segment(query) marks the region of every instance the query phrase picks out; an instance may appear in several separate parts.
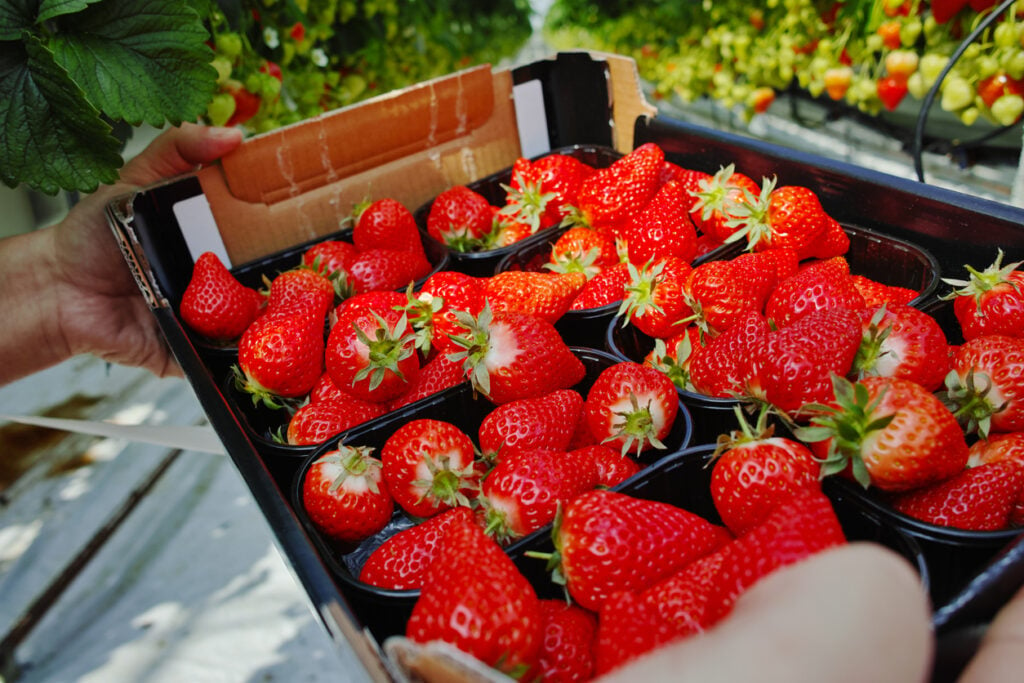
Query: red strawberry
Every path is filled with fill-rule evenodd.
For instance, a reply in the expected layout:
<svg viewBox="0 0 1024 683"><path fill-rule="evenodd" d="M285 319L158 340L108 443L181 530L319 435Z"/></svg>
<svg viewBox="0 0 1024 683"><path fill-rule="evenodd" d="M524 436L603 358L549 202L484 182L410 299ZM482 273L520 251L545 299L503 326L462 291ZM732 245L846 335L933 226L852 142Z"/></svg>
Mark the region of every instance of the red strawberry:
<svg viewBox="0 0 1024 683"><path fill-rule="evenodd" d="M356 543L377 533L390 521L395 506L383 478L381 462L370 455L370 449L342 446L321 456L308 469L303 480L302 491L303 506L311 521L325 534L340 541Z"/></svg>
<svg viewBox="0 0 1024 683"><path fill-rule="evenodd" d="M742 222L742 228L728 238L732 240L744 240L748 249L753 251L783 247L793 248L801 260L812 258L826 259L845 253L845 248L838 252L843 245L839 243L838 236L831 236L832 220L824 210L815 192L805 186L777 186L777 178L765 179L757 195L744 198L737 212L738 220Z"/></svg>
<svg viewBox="0 0 1024 683"><path fill-rule="evenodd" d="M484 241L481 250L502 248L515 244L533 235L536 231L531 224L516 215L511 215L498 211L495 206L495 213L492 231Z"/></svg>
<svg viewBox="0 0 1024 683"><path fill-rule="evenodd" d="M601 307L622 301L626 294L626 288L631 280L628 262L622 261L606 267L587 281L580 293L573 301L570 310L584 310Z"/></svg>
<svg viewBox="0 0 1024 683"><path fill-rule="evenodd" d="M603 369L589 390L584 403L584 414L592 434L597 440L620 448L623 455L633 449L638 455L649 448L665 448L662 440L670 433L679 410L679 397L675 386L667 376L650 366L635 362L622 361Z"/></svg>
<svg viewBox="0 0 1024 683"><path fill-rule="evenodd" d="M654 346L645 356L643 362L666 375L679 390L691 390L690 373L690 366L694 358L702 352L704 347L704 334L696 325L690 325L679 333L667 339L654 339Z"/></svg>
<svg viewBox="0 0 1024 683"><path fill-rule="evenodd" d="M575 449L587 457L593 459L597 468L598 476L598 485L610 488L618 485L641 470L641 466L634 460L627 455L623 455L620 451L602 444L593 444Z"/></svg>
<svg viewBox="0 0 1024 683"><path fill-rule="evenodd" d="M314 445L319 444L340 433L358 425L381 416L386 412L381 404L352 397L341 399L324 400L309 403L297 409L289 421L286 432L287 443L293 445Z"/></svg>
<svg viewBox="0 0 1024 683"><path fill-rule="evenodd" d="M512 165L510 183L502 186L506 191L505 205L498 209L495 217L500 226L521 226L525 237L535 233L539 230L554 225L553 219L557 212L553 210L550 217L547 213L547 204L555 200L555 194L545 191L541 183L540 174L529 159L519 156Z"/></svg>
<svg viewBox="0 0 1024 683"><path fill-rule="evenodd" d="M440 193L431 204L426 223L428 234L436 240L459 252L476 251L493 229L494 211L486 199L480 193L463 185L456 185Z"/></svg>
<svg viewBox="0 0 1024 683"><path fill-rule="evenodd" d="M406 392L416 379L420 368L420 362L415 347L415 334L408 331L407 317L403 314L392 310L380 313L364 308L343 317L331 328L324 354L326 369L337 386L345 392L362 399L380 402L388 401Z"/></svg>
<svg viewBox="0 0 1024 683"><path fill-rule="evenodd" d="M484 417L478 430L478 444L486 460L497 460L511 450L541 448L560 450L568 449L577 424L581 419L583 407L583 398L576 390L562 389L540 396L515 400L498 406Z"/></svg>
<svg viewBox="0 0 1024 683"><path fill-rule="evenodd" d="M381 451L385 479L395 502L413 517L426 518L456 506L469 505L470 499L478 489L482 470L475 459L475 447L469 436L452 423L440 420L420 418L405 423L388 437Z"/></svg>
<svg viewBox="0 0 1024 683"><path fill-rule="evenodd" d="M715 551L732 538L728 531L684 509L665 503L643 499L603 489L597 489L581 495L565 506L562 518L554 533L555 544L559 566L556 577L564 582L573 600L586 609L598 610L607 598L619 591L645 589L697 558Z"/></svg>
<svg viewBox="0 0 1024 683"><path fill-rule="evenodd" d="M988 439L980 439L972 444L969 449L968 467L974 467L988 463L1007 461L1014 461L1024 466L1024 431L990 435ZM1010 514L1009 521L1010 526L1024 526L1024 489L1023 487Z"/></svg>
<svg viewBox="0 0 1024 683"><path fill-rule="evenodd" d="M457 321L454 311L463 311L475 316L479 314L484 304L482 279L464 273L453 271L439 271L428 276L418 293L418 298L430 306L433 312L432 323L431 346L440 354L455 352L458 348L448 335L465 333L465 329Z"/></svg>
<svg viewBox="0 0 1024 683"><path fill-rule="evenodd" d="M965 340L988 334L999 334L1024 338L1024 270L1020 270L1021 261L1002 266L1003 253L1001 249L994 263L981 272L969 266L965 266L969 274L969 280L943 279L946 283L958 288L945 297L953 299L953 309Z"/></svg>
<svg viewBox="0 0 1024 683"><path fill-rule="evenodd" d="M577 226L569 229L557 238L552 246L549 262L551 269L557 272L583 272L590 280L606 268L619 262L619 256L615 240L609 235L585 226Z"/></svg>
<svg viewBox="0 0 1024 683"><path fill-rule="evenodd" d="M597 628L597 621L595 615L563 600L543 599L541 603L543 634L537 673L541 680L550 683L571 683L587 681L592 678L594 670L594 644Z"/></svg>
<svg viewBox="0 0 1024 683"><path fill-rule="evenodd" d="M638 270L633 264L629 263L630 280L619 313L630 324L651 337L668 338L679 332L692 312L684 293L685 282L693 268L690 264L675 257L667 256L648 263Z"/></svg>
<svg viewBox="0 0 1024 683"><path fill-rule="evenodd" d="M577 207L587 225L616 234L631 218L637 214L657 190L659 177L664 160L663 150L654 143L645 143L603 169L599 169L585 179L580 186L577 198Z"/></svg>
<svg viewBox="0 0 1024 683"><path fill-rule="evenodd" d="M421 368L404 393L387 403L387 411L392 411L465 382L465 373L461 363L452 360L445 354L439 353L430 358Z"/></svg>
<svg viewBox="0 0 1024 683"><path fill-rule="evenodd" d="M854 285L864 298L866 305L873 308L886 304L908 304L919 296L920 292L909 288L885 284L862 275L856 274L850 274Z"/></svg>
<svg viewBox="0 0 1024 683"><path fill-rule="evenodd" d="M571 387L583 379L585 372L584 364L571 350L551 323L533 315L514 313L492 313L488 305L476 317L458 312L459 320L467 331L455 340L463 350L452 356L461 361L474 388L494 403L501 404L517 399L543 395L559 389Z"/></svg>
<svg viewBox="0 0 1024 683"><path fill-rule="evenodd" d="M267 295L267 314L297 308L309 311L312 315L323 321L334 304L337 292L331 280L323 274L305 266L300 266L277 274L270 282Z"/></svg>
<svg viewBox="0 0 1024 683"><path fill-rule="evenodd" d="M832 397L831 375L845 376L849 373L861 339L861 324L858 312L844 308L830 308L809 313L787 327L770 332L762 343L753 348L746 371L746 394L752 398L770 403L794 419L802 414L805 404L825 402Z"/></svg>
<svg viewBox="0 0 1024 683"><path fill-rule="evenodd" d="M531 166L545 194L551 195L545 206L545 217L541 220L542 225L555 225L565 219L576 204L579 191L585 179L594 174L596 169L573 156L564 154L550 154L534 161Z"/></svg>
<svg viewBox="0 0 1024 683"><path fill-rule="evenodd" d="M749 311L726 331L710 339L699 353L693 354L689 363L689 382L693 391L712 397L729 398L743 395L751 356L758 347L767 340L771 329L766 319L758 311Z"/></svg>
<svg viewBox="0 0 1024 683"><path fill-rule="evenodd" d="M813 311L840 307L854 309L863 309L866 303L851 278L848 263L844 257L838 256L830 259L814 261L804 266L795 274L779 283L772 292L765 303L765 315L778 327L785 327Z"/></svg>
<svg viewBox="0 0 1024 683"><path fill-rule="evenodd" d="M741 226L733 221L743 199L748 196L756 197L761 188L754 180L744 174L737 172L733 164L721 168L712 177L699 180L697 190L690 190L696 199L691 211L691 216L698 230L714 239L716 243L721 244Z"/></svg>
<svg viewBox="0 0 1024 683"><path fill-rule="evenodd" d="M403 590L423 588L426 572L438 553L443 536L453 524L474 524L474 513L469 507L456 507L443 512L394 534L368 556L359 573L359 581L384 589Z"/></svg>
<svg viewBox="0 0 1024 683"><path fill-rule="evenodd" d="M820 468L814 454L803 444L792 439L774 435L774 428L767 426L768 410L762 410L756 428L748 423L738 405L735 410L740 429L720 438L714 457L711 481L711 495L717 511L726 527L736 536L742 535L767 518L773 509L793 496L795 492L807 489L820 489L819 472Z"/></svg>
<svg viewBox="0 0 1024 683"><path fill-rule="evenodd" d="M335 280L339 280L347 285L351 285L350 280L349 269L359 252L353 243L341 240L326 240L314 244L303 252L302 259L302 264Z"/></svg>
<svg viewBox="0 0 1024 683"><path fill-rule="evenodd" d="M967 433L979 433L984 438L991 432L1011 432L1024 430L1024 338L999 335L983 335L967 341L956 350L951 361L952 369L945 382L946 389L942 394L943 401L954 413Z"/></svg>
<svg viewBox="0 0 1024 683"><path fill-rule="evenodd" d="M852 367L859 377L870 376L895 376L915 381L931 391L939 390L950 368L948 344L945 334L935 318L921 310L902 304L887 304L876 307L871 307L861 311L863 326L862 340Z"/></svg>
<svg viewBox="0 0 1024 683"><path fill-rule="evenodd" d="M394 249L377 249L362 251L349 268L354 285L354 292L359 293L377 290L386 290L403 289L418 280L427 276L432 267L424 253Z"/></svg>
<svg viewBox="0 0 1024 683"><path fill-rule="evenodd" d="M497 273L484 281L482 295L496 315L510 312L528 314L542 318L551 323L557 322L569 309L573 301L582 290L586 282L586 276L582 273L559 273L544 271L516 271L510 270Z"/></svg>
<svg viewBox="0 0 1024 683"><path fill-rule="evenodd" d="M734 259L709 261L696 266L689 275L685 284L685 291L689 304L695 315L695 323L705 331L713 335L724 332L749 312L762 312L765 302L776 283L776 275L773 263L762 261L757 254L744 254Z"/></svg>
<svg viewBox="0 0 1024 683"><path fill-rule="evenodd" d="M456 520L444 535L437 557L427 571L426 580L406 627L406 636L415 642L424 643L436 640L447 642L491 666L510 673L537 665L543 630L539 601L533 588L498 544L473 522Z"/></svg>
<svg viewBox="0 0 1024 683"><path fill-rule="evenodd" d="M394 249L422 254L424 250L415 219L410 210L399 201L391 198L383 198L374 201L365 206L358 207L352 234L353 243L360 252L375 249Z"/></svg>
<svg viewBox="0 0 1024 683"><path fill-rule="evenodd" d="M264 298L256 291L241 284L213 252L205 252L196 260L191 277L182 298L180 312L183 321L194 331L214 341L226 342L238 338L258 315Z"/></svg>
<svg viewBox="0 0 1024 683"><path fill-rule="evenodd" d="M800 440L812 443L812 449L823 459L822 476L845 471L848 466L853 477L864 486L873 486L884 491L902 491L916 488L946 479L964 468L968 457L968 447L963 433L954 416L935 395L914 382L897 378L869 377L854 384L836 376L832 400L811 421L811 427L797 430L796 435Z"/></svg>
<svg viewBox="0 0 1024 683"><path fill-rule="evenodd" d="M693 207L697 200L695 193L699 191L701 181L709 181L713 177L709 174L695 169L684 168L677 164L666 160L663 165L659 180L659 187L672 179L682 184L688 196L689 207L687 211L692 211Z"/></svg>
<svg viewBox="0 0 1024 683"><path fill-rule="evenodd" d="M309 392L309 402L313 403L325 401L343 401L351 397L336 386L328 373L325 370Z"/></svg>
<svg viewBox="0 0 1024 683"><path fill-rule="evenodd" d="M505 453L483 481L480 500L486 512L487 533L502 542L521 537L536 531L554 520L559 509L581 494L594 489L598 482L598 474L595 461L585 453L541 448L518 449Z"/></svg>
<svg viewBox="0 0 1024 683"><path fill-rule="evenodd" d="M390 290L376 290L352 295L344 300L336 307L333 315L334 325L341 324L351 325L353 319L370 311L375 312L382 316L389 315L393 311L399 311L404 310L408 303L407 295L401 292Z"/></svg>
<svg viewBox="0 0 1024 683"><path fill-rule="evenodd" d="M262 401L271 407L278 407L278 398L298 398L308 394L324 371L324 342L323 319L301 309L293 309L285 312L262 315L247 328L239 342L239 356L236 376L237 386L252 395L254 401Z"/></svg>
<svg viewBox="0 0 1024 683"><path fill-rule="evenodd" d="M844 544L846 539L829 500L820 490L806 489L795 493L793 497L778 506L757 527L722 548L722 563L714 579L714 586L709 595L704 620L712 625L730 612L738 596L760 579L779 568L795 563L828 548Z"/></svg>
<svg viewBox="0 0 1024 683"><path fill-rule="evenodd" d="M680 181L670 180L662 186L624 228L622 236L627 245L629 259L635 263L645 263L657 257L671 255L691 263L697 252L696 231L688 213L693 200Z"/></svg>
<svg viewBox="0 0 1024 683"><path fill-rule="evenodd" d="M899 494L892 499L892 505L895 510L916 519L940 526L976 531L995 531L1009 528L1009 519L1024 487L1024 465L1017 461L1007 460L979 465L965 470L943 481Z"/></svg>

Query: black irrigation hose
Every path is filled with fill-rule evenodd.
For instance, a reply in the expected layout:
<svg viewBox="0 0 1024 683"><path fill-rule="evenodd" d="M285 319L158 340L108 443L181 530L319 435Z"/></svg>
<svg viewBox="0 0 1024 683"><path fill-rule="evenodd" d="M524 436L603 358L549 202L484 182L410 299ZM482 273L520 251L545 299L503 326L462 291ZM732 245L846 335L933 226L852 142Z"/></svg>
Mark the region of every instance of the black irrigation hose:
<svg viewBox="0 0 1024 683"><path fill-rule="evenodd" d="M915 169L919 182L925 182L922 157L924 131L929 111L943 81L958 60L972 43L977 39L982 32L986 29L1008 9L1015 4L1016 0L1004 0L972 30L958 46L941 72L923 99L915 130L913 144L913 153Z"/></svg>

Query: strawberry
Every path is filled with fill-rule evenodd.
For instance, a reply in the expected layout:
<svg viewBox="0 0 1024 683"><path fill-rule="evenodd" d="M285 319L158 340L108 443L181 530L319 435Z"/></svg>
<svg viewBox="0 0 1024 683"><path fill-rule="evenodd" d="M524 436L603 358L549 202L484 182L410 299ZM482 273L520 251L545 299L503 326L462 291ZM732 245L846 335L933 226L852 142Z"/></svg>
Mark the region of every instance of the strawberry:
<svg viewBox="0 0 1024 683"><path fill-rule="evenodd" d="M429 304L433 313L431 324L431 347L441 354L449 353L459 350L449 335L462 333L466 330L457 322L455 311L465 311L474 316L479 314L484 304L482 279L464 273L453 271L439 271L428 276L419 291L418 298L422 301Z"/></svg>
<svg viewBox="0 0 1024 683"><path fill-rule="evenodd" d="M556 200L554 193L546 192L542 185L539 171L535 169L529 159L519 157L513 162L509 184L501 186L506 191L505 204L496 212L496 219L501 226L521 226L526 237L543 228L548 228L558 222L555 218L557 211L547 212L548 203Z"/></svg>
<svg viewBox="0 0 1024 683"><path fill-rule="evenodd" d="M579 188L576 205L586 225L616 234L637 214L658 189L657 184L664 160L663 150L654 143L645 143L614 162L607 168L599 169L584 179Z"/></svg>
<svg viewBox="0 0 1024 683"><path fill-rule="evenodd" d="M537 671L540 680L552 683L570 683L587 681L592 678L594 671L594 648L598 622L594 614L563 600L541 599L541 608L543 636Z"/></svg>
<svg viewBox="0 0 1024 683"><path fill-rule="evenodd" d="M948 479L894 496L891 503L895 510L913 518L935 525L975 531L995 531L1009 528L1010 516L1024 488L1024 464L1010 459L980 465L966 469Z"/></svg>
<svg viewBox="0 0 1024 683"><path fill-rule="evenodd" d="M541 448L511 450L503 454L497 464L487 475L482 483L480 501L486 511L486 532L503 543L529 534L552 522L558 510L581 494L594 489L598 482L598 474L595 461L585 453Z"/></svg>
<svg viewBox="0 0 1024 683"><path fill-rule="evenodd" d="M846 538L829 500L820 490L800 489L788 500L775 507L771 513L749 532L728 544L721 550L722 562L715 576L713 587L709 593L703 619L708 624L716 623L731 611L737 597L760 579L779 568L795 563L823 550L846 543Z"/></svg>
<svg viewBox="0 0 1024 683"><path fill-rule="evenodd" d="M325 534L334 539L355 544L379 532L391 519L395 507L383 478L381 462L370 454L371 449L359 447L341 446L320 456L307 470L302 483L302 498L303 506L311 521Z"/></svg>
<svg viewBox="0 0 1024 683"><path fill-rule="evenodd" d="M767 340L771 329L766 319L758 311L749 311L726 331L710 339L699 353L693 354L688 364L690 388L697 393L720 398L732 398L744 395L750 359L756 348Z"/></svg>
<svg viewBox="0 0 1024 683"><path fill-rule="evenodd" d="M237 339L256 318L263 303L263 297L256 291L241 284L213 252L204 252L195 262L189 282L182 297L180 312L183 322L194 331L214 341L225 342Z"/></svg>
<svg viewBox="0 0 1024 683"><path fill-rule="evenodd" d="M709 181L713 177L709 174L695 169L685 168L673 162L666 160L662 168L658 183L659 187L671 180L681 183L688 197L688 212L692 212L694 204L698 201L694 193L699 192L701 181Z"/></svg>
<svg viewBox="0 0 1024 683"><path fill-rule="evenodd" d="M913 489L946 479L964 468L968 457L968 447L963 433L954 416L935 395L914 382L898 378L868 377L854 384L837 376L834 382L833 396L828 405L814 406L816 413L809 426L796 430L797 439L811 443L816 454L823 458L822 477L850 470L850 475L865 487L873 486L882 491L901 491Z"/></svg>
<svg viewBox="0 0 1024 683"><path fill-rule="evenodd" d="M999 434L991 434L988 439L979 439L969 447L968 467L976 467L983 464L1004 461L1014 461L1024 466L1024 432L1011 432ZM1009 516L1008 524L1013 527L1024 526L1024 489L1023 487Z"/></svg>
<svg viewBox="0 0 1024 683"><path fill-rule="evenodd" d="M337 386L351 395L371 401L384 402L393 399L407 391L419 373L420 361L415 349L415 334L409 331L406 315L394 310L379 312L365 308L343 317L331 328L324 353L326 369Z"/></svg>
<svg viewBox="0 0 1024 683"><path fill-rule="evenodd" d="M541 448L564 450L568 448L583 411L583 397L574 389L560 389L541 396L519 399L498 406L487 414L481 422L478 432L478 442L484 458L489 461L495 461L511 450Z"/></svg>
<svg viewBox="0 0 1024 683"><path fill-rule="evenodd" d="M377 290L385 290L404 289L414 282L427 276L433 267L423 252L383 248L363 250L352 263L349 270L355 292L359 293Z"/></svg>
<svg viewBox="0 0 1024 683"><path fill-rule="evenodd" d="M341 302L335 309L333 315L333 326L338 324L349 325L359 316L369 312L375 312L382 316L390 315L391 311L403 311L408 303L407 294L392 290L375 290L352 295Z"/></svg>
<svg viewBox="0 0 1024 683"><path fill-rule="evenodd" d="M616 241L609 235L585 226L576 226L568 229L557 238L552 246L549 260L550 268L558 272L583 272L589 280L606 268L620 262Z"/></svg>
<svg viewBox="0 0 1024 683"><path fill-rule="evenodd" d="M391 198L383 198L371 202L367 205L357 207L357 213L352 232L352 239L355 246L360 252L376 249L394 249L422 254L424 250L415 219L411 211L399 201Z"/></svg>
<svg viewBox="0 0 1024 683"><path fill-rule="evenodd" d="M308 402L313 403L327 401L343 401L352 397L337 387L325 370L310 391L308 397Z"/></svg>
<svg viewBox="0 0 1024 683"><path fill-rule="evenodd" d="M582 273L563 273L509 270L497 273L484 281L483 288L483 296L495 314L514 312L533 315L552 323L557 322L569 309L573 301L582 290L586 282L586 276Z"/></svg>
<svg viewBox="0 0 1024 683"><path fill-rule="evenodd" d="M440 193L431 204L426 221L427 231L431 237L458 252L466 252L478 250L483 241L492 231L495 213L486 198L474 190L463 185L456 185Z"/></svg>
<svg viewBox="0 0 1024 683"><path fill-rule="evenodd" d="M641 466L634 460L627 455L623 455L620 451L602 444L594 444L587 446L583 446L574 450L580 452L585 456L593 459L597 468L598 480L598 485L610 488L618 485L641 470Z"/></svg>
<svg viewBox="0 0 1024 683"><path fill-rule="evenodd" d="M251 394L255 402L262 402L271 407L280 407L279 399L298 398L307 395L319 379L324 369L324 342L323 319L302 309L292 309L283 312L263 314L246 329L239 341L238 364L235 369L236 385L241 390Z"/></svg>
<svg viewBox="0 0 1024 683"><path fill-rule="evenodd" d="M359 252L353 243L341 240L324 240L309 247L303 252L301 262L305 266L336 280L350 285L349 269Z"/></svg>
<svg viewBox="0 0 1024 683"><path fill-rule="evenodd" d="M546 394L558 389L569 388L581 381L586 373L583 362L573 353L552 324L539 317L520 313L493 313L487 304L477 317L461 312L455 313L466 332L453 340L463 349L451 356L461 362L474 389L496 404L506 403L513 400Z"/></svg>
<svg viewBox="0 0 1024 683"><path fill-rule="evenodd" d="M553 531L556 553L551 559L556 566L555 580L563 582L575 602L586 609L597 611L610 596L619 591L645 589L697 558L715 551L732 538L728 531L687 510L663 502L648 500L604 489L596 489L579 496L565 506L562 518Z"/></svg>
<svg viewBox="0 0 1024 683"><path fill-rule="evenodd" d="M478 488L482 470L475 459L475 447L471 439L455 425L446 421L424 418L407 421L388 437L380 451L384 477L395 502L410 516L421 518L429 517L456 506L468 506Z"/></svg>
<svg viewBox="0 0 1024 683"><path fill-rule="evenodd" d="M867 306L875 308L884 304L909 304L920 295L920 292L910 288L892 285L888 285L859 274L850 274L854 285L863 297Z"/></svg>
<svg viewBox="0 0 1024 683"><path fill-rule="evenodd" d="M531 166L544 192L552 196L545 205L545 214L541 225L555 225L561 222L571 213L572 207L576 205L579 192L586 178L594 174L596 169L573 156L555 153L547 155L533 162Z"/></svg>
<svg viewBox="0 0 1024 683"><path fill-rule="evenodd" d="M953 310L965 340L988 334L999 334L1024 338L1024 270L1020 269L1021 261L1002 266L1003 251L999 250L996 260L986 270L978 271L970 266L964 266L969 274L969 280L943 279L946 283L958 288L944 297L953 300Z"/></svg>
<svg viewBox="0 0 1024 683"><path fill-rule="evenodd" d="M886 376L899 377L917 382L930 391L939 390L950 368L948 344L945 334L935 318L921 310L902 304L886 304L867 308L861 311L862 327L862 340L853 364L853 370L858 377L873 376Z"/></svg>
<svg viewBox="0 0 1024 683"><path fill-rule="evenodd" d="M752 427L745 418L742 410L737 405L734 409L740 428L721 437L714 454L711 482L711 494L716 510L727 528L736 536L742 535L767 518L773 509L793 496L794 492L809 489L820 489L819 464L811 450L798 441L774 435L774 428L767 425L768 411L762 408L756 427Z"/></svg>
<svg viewBox="0 0 1024 683"><path fill-rule="evenodd" d="M945 390L941 395L945 403L953 412L967 433L976 432L984 438L991 432L1010 432L1024 430L1024 339L1001 335L983 335L972 339L959 346L953 355L950 372L945 381Z"/></svg>
<svg viewBox="0 0 1024 683"><path fill-rule="evenodd" d="M517 215L509 215L496 209L494 217L493 227L491 232L484 241L481 250L496 249L513 245L533 235L536 231L530 223L522 219Z"/></svg>
<svg viewBox="0 0 1024 683"><path fill-rule="evenodd" d="M587 281L583 288L571 304L570 310L584 310L602 307L622 301L626 295L626 288L631 280L628 261L621 261L606 267Z"/></svg>
<svg viewBox="0 0 1024 683"><path fill-rule="evenodd" d="M846 253L839 235L830 235L836 228L832 223L833 219L826 213L814 191L804 186L777 186L777 178L764 179L759 194L743 197L732 224L739 228L726 241L744 241L748 250L755 251L786 246L795 250L800 260L811 258L826 259Z"/></svg>
<svg viewBox="0 0 1024 683"><path fill-rule="evenodd" d="M637 455L651 448L666 448L662 440L670 433L679 410L679 397L675 386L667 376L650 366L636 362L622 361L603 369L587 393L583 408L591 433L597 440L620 448L623 454L634 449Z"/></svg>
<svg viewBox="0 0 1024 683"><path fill-rule="evenodd" d="M415 378L409 385L405 392L387 403L387 411L393 411L417 401L458 385L465 381L465 373L461 364L452 360L445 354L439 353L430 358L420 369Z"/></svg>
<svg viewBox="0 0 1024 683"><path fill-rule="evenodd" d="M671 256L666 256L645 264L639 269L629 262L630 283L626 286L626 297L622 302L618 314L627 322L651 337L667 338L680 331L685 319L693 314L684 294L685 282L693 268L688 262Z"/></svg>
<svg viewBox="0 0 1024 683"><path fill-rule="evenodd" d="M488 665L509 673L536 666L541 645L543 626L539 601L533 588L498 544L473 522L457 519L445 533L436 557L426 572L426 580L406 626L406 636L414 642L425 643L436 640L447 642Z"/></svg>
<svg viewBox="0 0 1024 683"><path fill-rule="evenodd" d="M318 319L323 320L334 304L337 293L331 280L326 276L308 267L300 266L277 274L269 283L266 307L268 314L295 308L307 310Z"/></svg>
<svg viewBox="0 0 1024 683"><path fill-rule="evenodd" d="M864 308L865 301L850 277L849 264L843 256L838 256L828 259L814 261L804 266L795 274L781 281L770 294L765 304L765 315L778 327L784 327L813 311L841 307L856 309Z"/></svg>
<svg viewBox="0 0 1024 683"><path fill-rule="evenodd" d="M655 339L653 348L644 357L644 363L653 367L667 376L679 390L689 390L693 388L691 383L690 370L692 362L704 349L704 334L697 325L690 325L682 331L667 339Z"/></svg>
<svg viewBox="0 0 1024 683"><path fill-rule="evenodd" d="M627 245L629 259L636 263L643 263L660 256L670 255L691 263L697 252L696 231L689 216L692 199L681 182L670 179L653 195L640 212L625 225L622 236Z"/></svg>
<svg viewBox="0 0 1024 683"><path fill-rule="evenodd" d="M288 444L302 446L319 444L344 431L385 414L385 409L381 404L352 397L341 399L323 400L309 403L297 409L290 419L286 431L286 440Z"/></svg>
<svg viewBox="0 0 1024 683"><path fill-rule="evenodd" d="M812 312L786 327L770 332L762 342L753 347L744 374L746 378L745 393L751 398L769 403L792 418L803 416L805 404L825 402L832 397L831 374L844 376L849 373L861 339L861 321L857 311L844 308L831 308Z"/></svg>
<svg viewBox="0 0 1024 683"><path fill-rule="evenodd" d="M777 280L774 265L762 259L756 254L745 254L730 260L717 260L705 262L693 268L686 280L684 289L689 305L694 312L695 322L703 330L712 335L724 332L749 312L761 312Z"/></svg>
<svg viewBox="0 0 1024 683"><path fill-rule="evenodd" d="M455 507L396 533L370 553L360 570L358 577L361 582L381 588L396 590L422 589L428 567L438 554L441 542L448 529L455 524L474 523L474 513L469 507Z"/></svg>
<svg viewBox="0 0 1024 683"><path fill-rule="evenodd" d="M712 177L699 180L697 189L690 192L697 198L691 209L691 216L698 230L714 239L719 244L724 243L740 226L735 223L736 213L745 197L756 197L761 189L756 182L744 174L736 171L733 164L722 167Z"/></svg>

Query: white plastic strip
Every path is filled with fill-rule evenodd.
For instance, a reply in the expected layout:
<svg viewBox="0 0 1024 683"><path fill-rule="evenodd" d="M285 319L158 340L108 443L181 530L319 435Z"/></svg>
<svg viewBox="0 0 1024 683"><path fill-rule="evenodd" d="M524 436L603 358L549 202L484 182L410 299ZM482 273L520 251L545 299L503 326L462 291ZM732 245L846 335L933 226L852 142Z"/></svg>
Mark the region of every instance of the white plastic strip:
<svg viewBox="0 0 1024 683"><path fill-rule="evenodd" d="M173 205L173 212L194 261L204 252L212 250L229 269L232 265L207 199L205 195L201 194L178 202Z"/></svg>
<svg viewBox="0 0 1024 683"><path fill-rule="evenodd" d="M195 451L214 454L224 454L225 450L214 429L209 426L151 425L128 425L109 422L34 416L10 416L0 414L0 420L102 437L119 439L175 448L187 451Z"/></svg>
<svg viewBox="0 0 1024 683"><path fill-rule="evenodd" d="M530 158L549 152L551 148L542 86L540 80L535 79L513 86L513 95L520 141L521 155Z"/></svg>

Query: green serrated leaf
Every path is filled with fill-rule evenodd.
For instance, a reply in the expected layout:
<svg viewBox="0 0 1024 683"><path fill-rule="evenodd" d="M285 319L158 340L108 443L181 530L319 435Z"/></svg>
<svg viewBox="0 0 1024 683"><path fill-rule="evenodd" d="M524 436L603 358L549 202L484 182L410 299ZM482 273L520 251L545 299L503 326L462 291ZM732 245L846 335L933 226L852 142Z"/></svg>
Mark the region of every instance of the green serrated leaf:
<svg viewBox="0 0 1024 683"><path fill-rule="evenodd" d="M7 0L0 3L0 41L12 41L20 39L22 31L32 29L36 22L36 3L31 0ZM0 48L0 53L6 53L6 45Z"/></svg>
<svg viewBox="0 0 1024 683"><path fill-rule="evenodd" d="M210 64L212 52L205 42L209 35L200 17L190 5L182 0L105 0L75 14L61 17L57 22L58 30L52 41L55 60L63 66L96 106L111 119L123 120L132 125L148 124L160 128L166 121L174 125L195 120L204 113L216 86L217 71Z"/></svg>
<svg viewBox="0 0 1024 683"><path fill-rule="evenodd" d="M103 0L41 0L39 4L37 21L39 23L53 19L57 17L82 11L90 5Z"/></svg>
<svg viewBox="0 0 1024 683"><path fill-rule="evenodd" d="M0 53L0 91L11 95L0 100L0 126L5 134L0 137L0 177L7 186L14 187L23 182L44 193L55 194L61 189L91 192L101 183L116 182L122 161L119 141L111 135L111 127L101 119L99 112L86 99L82 91L53 59L51 54L36 37L26 34L23 43L6 43Z"/></svg>

